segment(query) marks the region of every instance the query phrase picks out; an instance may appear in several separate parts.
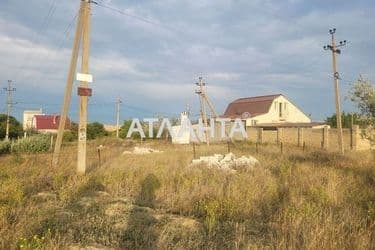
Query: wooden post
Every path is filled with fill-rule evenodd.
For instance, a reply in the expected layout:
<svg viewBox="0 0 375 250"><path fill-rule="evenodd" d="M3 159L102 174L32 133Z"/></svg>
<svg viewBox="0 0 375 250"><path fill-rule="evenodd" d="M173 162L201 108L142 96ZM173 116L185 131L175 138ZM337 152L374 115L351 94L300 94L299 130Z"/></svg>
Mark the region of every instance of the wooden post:
<svg viewBox="0 0 375 250"><path fill-rule="evenodd" d="M258 142L256 142L256 153L258 153Z"/></svg>
<svg viewBox="0 0 375 250"><path fill-rule="evenodd" d="M357 125L353 125L353 128L351 130L351 149L353 150L357 150L358 139L359 131L359 126Z"/></svg>
<svg viewBox="0 0 375 250"><path fill-rule="evenodd" d="M196 151L195 144L193 141L193 156L195 160L196 158Z"/></svg>
<svg viewBox="0 0 375 250"><path fill-rule="evenodd" d="M283 142L280 142L280 151L282 155L283 153Z"/></svg>
<svg viewBox="0 0 375 250"><path fill-rule="evenodd" d="M116 111L116 138L119 138L119 131L120 127L119 122L120 124L120 105L122 102L120 98L120 97L117 98Z"/></svg>
<svg viewBox="0 0 375 250"><path fill-rule="evenodd" d="M298 147L301 147L303 143L303 128L298 128Z"/></svg>
<svg viewBox="0 0 375 250"><path fill-rule="evenodd" d="M51 135L50 142L50 153L52 151L53 147L54 139L54 135Z"/></svg>
<svg viewBox="0 0 375 250"><path fill-rule="evenodd" d="M304 152L306 148L306 144L307 143L303 142L303 150Z"/></svg>
<svg viewBox="0 0 375 250"><path fill-rule="evenodd" d="M229 154L231 152L230 147L230 143L231 142L227 141L227 150Z"/></svg>
<svg viewBox="0 0 375 250"><path fill-rule="evenodd" d="M83 24L83 17L85 2L81 1L80 9L74 41L71 58L67 81L64 95L64 99L59 122L58 132L55 144L52 163L53 166L57 166L59 159L64 130L70 102L73 84L74 79L77 65L78 55L82 36Z"/></svg>
<svg viewBox="0 0 375 250"><path fill-rule="evenodd" d="M282 133L283 129L281 128L277 128L277 134L276 143L279 144L281 143L282 139Z"/></svg>
<svg viewBox="0 0 375 250"><path fill-rule="evenodd" d="M323 130L322 143L322 148L327 150L329 147L329 131L328 126L324 126Z"/></svg>
<svg viewBox="0 0 375 250"><path fill-rule="evenodd" d="M258 128L257 133L257 143L258 143L262 144L263 142L263 128Z"/></svg>
<svg viewBox="0 0 375 250"><path fill-rule="evenodd" d="M85 174L87 161L86 156L87 129L87 116L88 96L82 96L82 94L79 98L79 115L78 138L78 146L77 169L77 174ZM83 17L83 27L82 50L81 73L85 74L89 74L89 63L90 45L91 11L90 6L90 2L84 2ZM84 81L81 81L80 86L82 88L88 88L88 82Z"/></svg>
<svg viewBox="0 0 375 250"><path fill-rule="evenodd" d="M99 167L101 166L101 148L99 147L98 146L97 151L98 155Z"/></svg>

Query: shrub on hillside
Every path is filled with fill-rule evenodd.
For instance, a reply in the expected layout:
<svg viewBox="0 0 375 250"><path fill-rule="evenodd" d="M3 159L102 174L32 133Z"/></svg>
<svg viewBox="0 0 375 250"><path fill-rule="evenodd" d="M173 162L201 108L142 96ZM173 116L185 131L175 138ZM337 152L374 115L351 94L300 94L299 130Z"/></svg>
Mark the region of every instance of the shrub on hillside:
<svg viewBox="0 0 375 250"><path fill-rule="evenodd" d="M0 141L0 155L6 154L10 153L11 149L11 142L9 141Z"/></svg>
<svg viewBox="0 0 375 250"><path fill-rule="evenodd" d="M77 131L67 130L69 131L64 131L63 140L65 142L72 142L77 141L78 137L78 133Z"/></svg>
<svg viewBox="0 0 375 250"><path fill-rule="evenodd" d="M20 139L11 143L11 152L20 153L32 153L45 152L49 150L50 148L50 135L39 135L30 137Z"/></svg>

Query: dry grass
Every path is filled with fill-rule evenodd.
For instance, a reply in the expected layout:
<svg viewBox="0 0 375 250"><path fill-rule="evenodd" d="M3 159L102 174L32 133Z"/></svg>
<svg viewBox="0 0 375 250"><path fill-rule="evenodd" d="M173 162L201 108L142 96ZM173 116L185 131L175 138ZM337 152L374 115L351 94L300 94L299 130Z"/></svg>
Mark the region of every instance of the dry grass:
<svg viewBox="0 0 375 250"><path fill-rule="evenodd" d="M253 155L263 164L252 171L243 171L231 174L219 170L188 166L193 157L193 146L176 146L163 142L152 141L145 144L165 152L148 155L121 155L122 151L131 149L135 142L107 141L94 141L89 147L89 169L86 176L75 176L75 145L65 147L61 166L55 169L50 167L50 154L5 156L0 158L0 249L17 248L42 249L90 246L129 249L217 249L287 248L292 249L375 249L375 175L374 156L371 152L351 153L344 157L322 151L306 151L293 147L285 147L282 156L278 147L271 145L262 145L256 154L254 145L246 143L231 144L231 151L237 155ZM227 152L227 145L213 145L208 148L202 145L196 148L197 156ZM102 156L104 163L99 167L95 147L100 144L106 145Z"/></svg>

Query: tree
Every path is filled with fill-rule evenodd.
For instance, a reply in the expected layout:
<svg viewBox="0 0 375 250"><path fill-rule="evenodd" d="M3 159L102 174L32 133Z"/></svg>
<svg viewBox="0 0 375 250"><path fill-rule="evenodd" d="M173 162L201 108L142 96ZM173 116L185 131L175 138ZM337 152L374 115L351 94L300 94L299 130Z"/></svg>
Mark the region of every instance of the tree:
<svg viewBox="0 0 375 250"><path fill-rule="evenodd" d="M355 113L354 114L342 112L341 118L342 122L342 127L345 128L351 128L352 122L352 116L353 118L353 124L356 125L361 125L360 116L359 114ZM325 122L333 128L337 128L337 123L336 114L331 115L333 116L327 117Z"/></svg>
<svg viewBox="0 0 375 250"><path fill-rule="evenodd" d="M353 85L349 93L349 97L351 101L355 103L361 114L361 119L367 122L371 126L375 126L375 86L367 80L363 79L361 75L360 78Z"/></svg>
<svg viewBox="0 0 375 250"><path fill-rule="evenodd" d="M375 124L375 86L367 80L363 79L361 75L360 78L353 85L349 93L349 97L351 101L355 103L361 113L361 121L368 127L362 131L362 136L370 140L373 145L375 142L375 137L373 131Z"/></svg>
<svg viewBox="0 0 375 250"><path fill-rule="evenodd" d="M121 127L119 131L119 137L124 139L124 137L125 139L132 123L132 120L125 120L123 125ZM139 139L140 137L139 133L133 133L132 136L133 139Z"/></svg>
<svg viewBox="0 0 375 250"><path fill-rule="evenodd" d="M12 116L10 116L9 119L9 138L11 139L15 139L22 135L23 131L22 125L17 119ZM4 114L0 114L0 139L4 139L6 134L6 127L7 119L7 115Z"/></svg>
<svg viewBox="0 0 375 250"><path fill-rule="evenodd" d="M87 124L87 139L90 140L106 136L108 135L108 132L104 129L104 125L98 122L95 122Z"/></svg>
<svg viewBox="0 0 375 250"><path fill-rule="evenodd" d="M153 136L151 137L149 133L149 125L146 123L142 121L140 121L140 124L145 135L145 137L150 139L151 138L155 139L157 136L159 129L160 123L160 119L159 122L157 122L153 123L153 126L152 130ZM121 127L119 133L119 137L125 139L132 123L132 120L126 120L122 126ZM141 137L140 133L136 132L133 132L131 136L132 139L140 139ZM165 133L164 131L163 134Z"/></svg>

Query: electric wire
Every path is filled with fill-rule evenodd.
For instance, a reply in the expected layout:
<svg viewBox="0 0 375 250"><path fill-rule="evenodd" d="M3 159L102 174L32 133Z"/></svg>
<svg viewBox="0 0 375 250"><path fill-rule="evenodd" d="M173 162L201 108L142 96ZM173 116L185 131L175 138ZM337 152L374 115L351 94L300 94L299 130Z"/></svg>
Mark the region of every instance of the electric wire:
<svg viewBox="0 0 375 250"><path fill-rule="evenodd" d="M31 53L34 51L37 44L40 43L41 37L45 35L45 33L50 25L51 22L57 7L57 0L51 0L50 8L49 9L46 16L44 18L41 25L39 30L35 33L34 33L32 38L31 41L32 49L31 49L27 52L24 62L23 60L23 64L18 67L17 68L15 76L19 77L16 79L18 82L22 80L26 77L25 74L25 68L29 66L31 58Z"/></svg>
<svg viewBox="0 0 375 250"><path fill-rule="evenodd" d="M167 29L171 31L176 32L177 30L171 27L164 24L158 23L154 21L144 18L144 17L133 14L131 14L125 11L109 5L102 3L97 3L97 6L110 10L124 16L130 17L134 19L138 20L142 22L156 26L163 27L161 28Z"/></svg>

